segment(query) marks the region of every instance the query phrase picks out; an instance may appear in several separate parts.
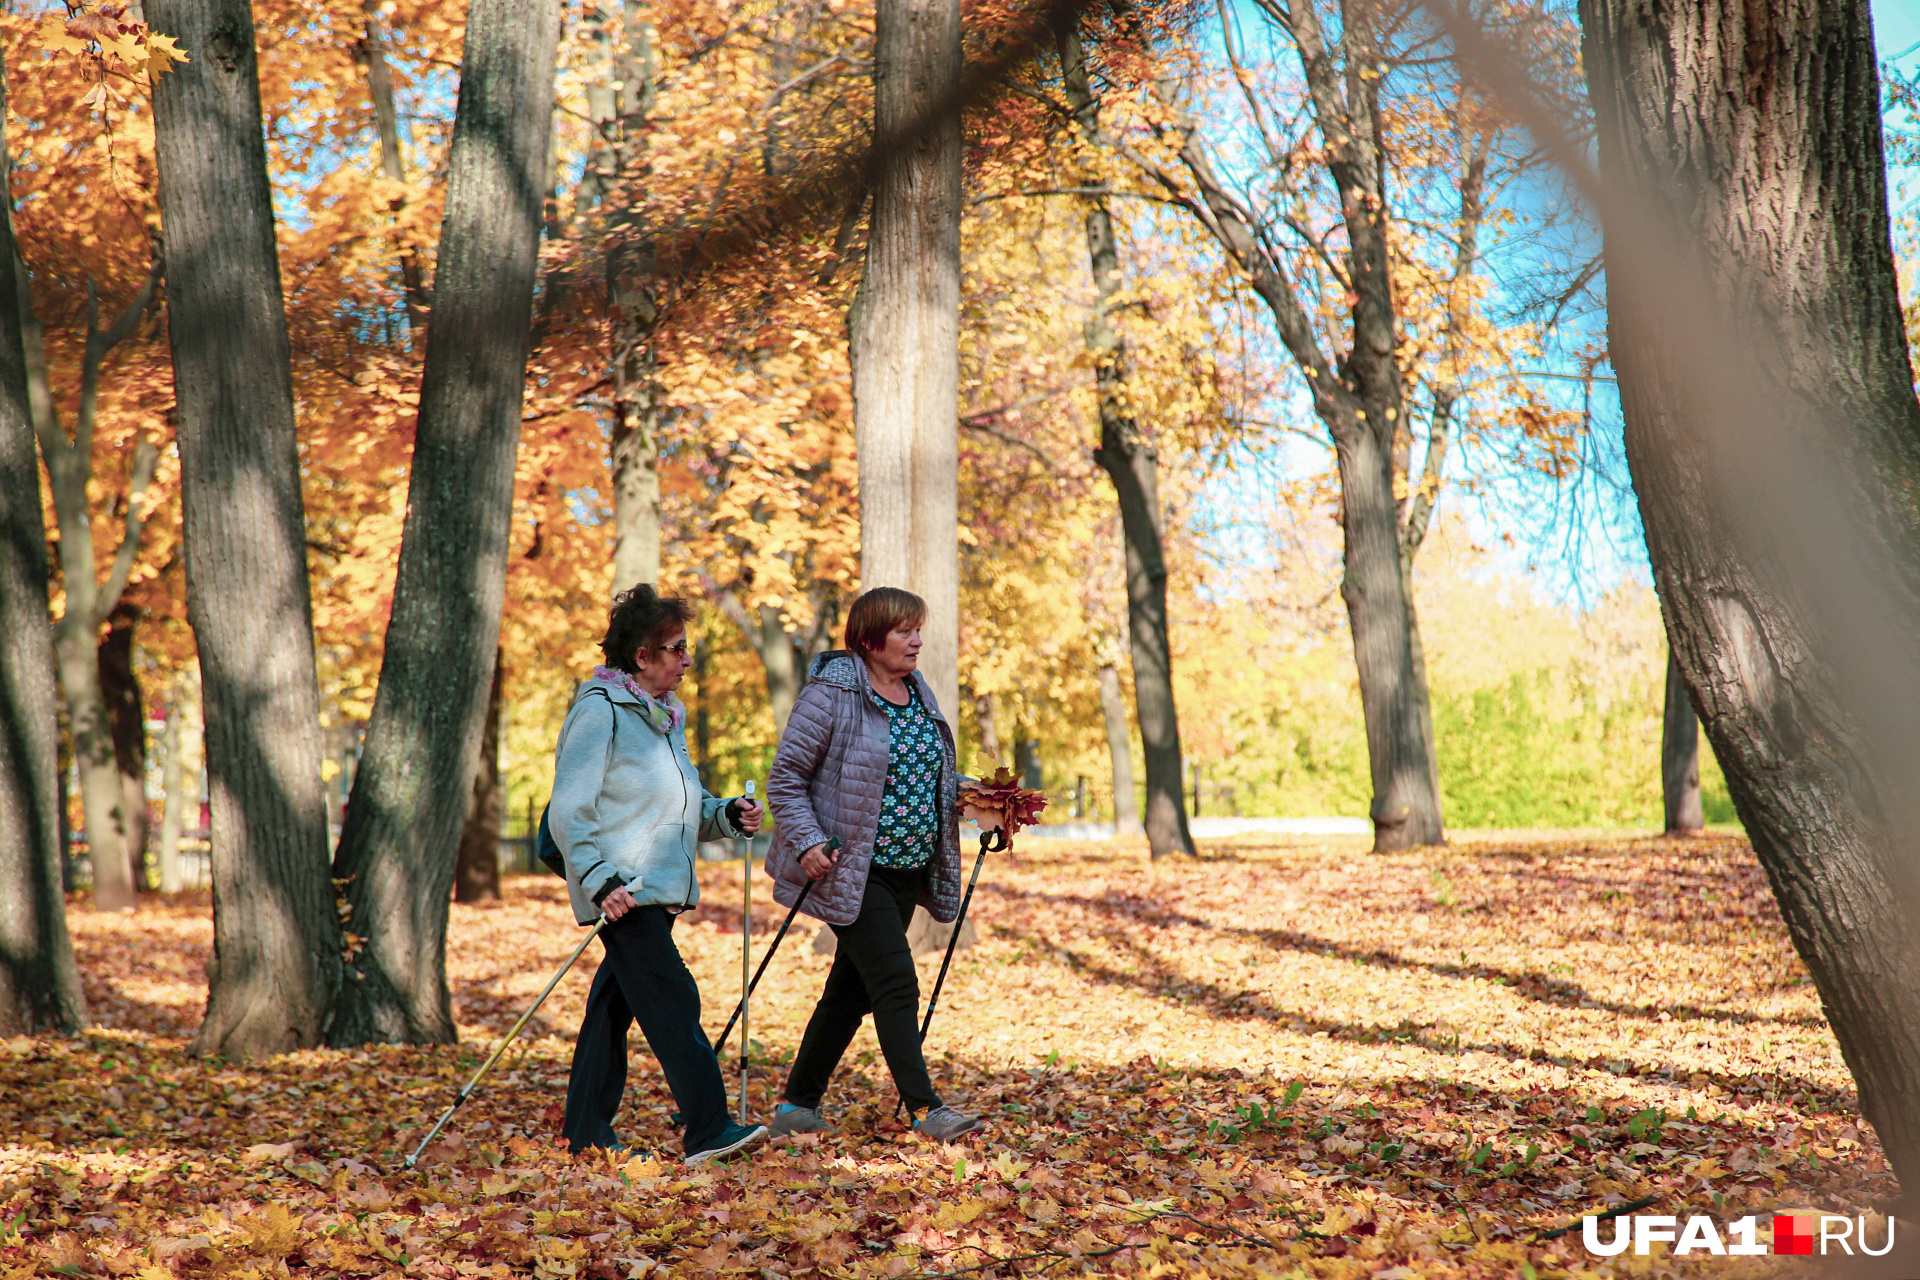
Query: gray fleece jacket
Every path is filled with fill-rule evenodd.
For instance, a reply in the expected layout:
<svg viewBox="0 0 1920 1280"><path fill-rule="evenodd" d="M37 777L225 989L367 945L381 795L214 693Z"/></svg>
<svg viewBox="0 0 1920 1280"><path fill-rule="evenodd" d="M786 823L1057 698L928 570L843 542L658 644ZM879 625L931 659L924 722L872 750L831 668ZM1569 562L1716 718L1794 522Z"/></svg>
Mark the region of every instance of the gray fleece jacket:
<svg viewBox="0 0 1920 1280"><path fill-rule="evenodd" d="M695 871L696 841L743 837L727 818L727 800L706 794L688 752L682 727L664 734L641 715L639 699L623 687L597 678L581 683L562 727L556 750L555 783L549 816L550 831L565 860L569 896L579 924L592 924L601 914L598 903L614 888L624 884L639 904L688 910L699 902L699 885Z"/></svg>
<svg viewBox="0 0 1920 1280"><path fill-rule="evenodd" d="M833 870L815 884L802 909L829 924L848 925L857 917L867 881L889 761L889 720L870 698L871 685L864 662L847 650L819 654L809 668L809 681L797 698L767 778L767 802L777 827L765 868L774 881L774 897L782 906L793 906L807 877L799 866L799 855L837 834L843 845ZM943 746L941 848L931 864L920 902L939 922L952 922L958 914L961 876L957 809L958 777L953 733L925 679L916 671L910 678L941 734Z"/></svg>

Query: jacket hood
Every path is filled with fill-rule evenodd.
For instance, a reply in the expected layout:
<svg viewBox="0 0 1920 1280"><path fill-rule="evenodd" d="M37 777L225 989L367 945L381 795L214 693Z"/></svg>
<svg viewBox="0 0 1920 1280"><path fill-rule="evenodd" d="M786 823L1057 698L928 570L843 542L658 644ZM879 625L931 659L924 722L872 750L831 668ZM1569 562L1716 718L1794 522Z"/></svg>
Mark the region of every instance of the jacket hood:
<svg viewBox="0 0 1920 1280"><path fill-rule="evenodd" d="M809 681L819 681L856 691L861 690L866 684L860 662L851 650L828 650L816 656L809 665L808 676Z"/></svg>

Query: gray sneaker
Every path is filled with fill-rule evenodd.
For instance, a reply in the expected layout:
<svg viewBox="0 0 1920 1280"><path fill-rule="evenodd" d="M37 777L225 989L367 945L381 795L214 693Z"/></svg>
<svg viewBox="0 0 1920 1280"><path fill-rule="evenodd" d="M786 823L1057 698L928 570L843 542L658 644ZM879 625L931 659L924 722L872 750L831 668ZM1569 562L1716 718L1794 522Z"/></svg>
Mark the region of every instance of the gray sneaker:
<svg viewBox="0 0 1920 1280"><path fill-rule="evenodd" d="M951 1141L985 1127L985 1122L978 1116L959 1111L949 1106L942 1105L933 1109L914 1124L915 1131L941 1142Z"/></svg>
<svg viewBox="0 0 1920 1280"><path fill-rule="evenodd" d="M770 1121L768 1127L772 1136L777 1138L827 1130L828 1126L817 1108L808 1108L782 1103Z"/></svg>

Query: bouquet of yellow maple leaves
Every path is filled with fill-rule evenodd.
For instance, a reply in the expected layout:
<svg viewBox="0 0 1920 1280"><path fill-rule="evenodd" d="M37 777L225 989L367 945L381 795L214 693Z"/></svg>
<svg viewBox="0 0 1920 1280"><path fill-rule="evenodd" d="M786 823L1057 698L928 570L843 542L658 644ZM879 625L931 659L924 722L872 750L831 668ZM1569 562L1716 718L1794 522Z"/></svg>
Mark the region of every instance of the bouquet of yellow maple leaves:
<svg viewBox="0 0 1920 1280"><path fill-rule="evenodd" d="M960 789L959 798L964 816L976 822L985 832L997 827L1003 829L1009 849L1017 829L1036 823L1047 802L1042 792L1022 787L1009 768L1001 765L992 776L970 782Z"/></svg>

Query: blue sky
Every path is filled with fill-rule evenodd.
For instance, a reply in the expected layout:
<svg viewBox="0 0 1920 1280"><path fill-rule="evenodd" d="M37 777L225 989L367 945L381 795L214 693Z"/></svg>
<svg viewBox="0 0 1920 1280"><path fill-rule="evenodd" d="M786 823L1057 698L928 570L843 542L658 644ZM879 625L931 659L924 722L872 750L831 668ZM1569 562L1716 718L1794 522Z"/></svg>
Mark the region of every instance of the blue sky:
<svg viewBox="0 0 1920 1280"><path fill-rule="evenodd" d="M1466 499L1457 484L1451 485L1452 501L1443 498L1442 509L1465 518L1476 540L1494 549L1504 570L1528 577L1543 594L1578 605L1589 604L1624 580L1649 581L1651 576L1620 449L1618 409L1605 387L1596 387L1594 453L1601 464L1579 483L1559 490L1539 485L1512 486L1483 500ZM1326 450L1296 439L1276 443L1263 450L1265 467L1223 477L1211 487L1205 503L1222 523L1216 532L1228 559L1261 560L1268 551L1257 534L1226 514L1263 509L1273 471L1296 474L1314 473L1329 465ZM1920 66L1920 0L1871 0L1879 58L1897 58L1908 71ZM1891 173L1890 197L1897 208L1920 200L1920 172Z"/></svg>

